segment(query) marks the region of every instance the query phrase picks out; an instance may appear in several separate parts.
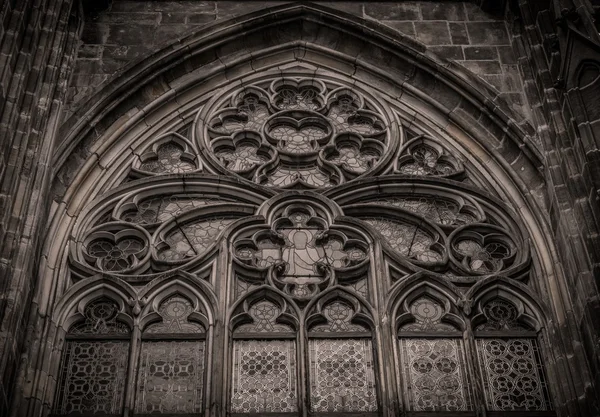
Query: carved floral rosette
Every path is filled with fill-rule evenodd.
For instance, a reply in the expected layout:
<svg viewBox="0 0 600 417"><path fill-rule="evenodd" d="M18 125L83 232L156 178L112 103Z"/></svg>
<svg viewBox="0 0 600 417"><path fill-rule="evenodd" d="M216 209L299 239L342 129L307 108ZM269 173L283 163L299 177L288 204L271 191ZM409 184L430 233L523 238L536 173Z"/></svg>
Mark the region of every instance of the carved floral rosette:
<svg viewBox="0 0 600 417"><path fill-rule="evenodd" d="M335 186L370 172L390 159L397 142L393 129L388 128L390 121L384 114L381 104L376 104L355 91L336 84L315 79L297 77L262 81L230 93L228 97L209 104L198 117L195 132L200 147L207 150L215 170L225 173L234 173L254 182L268 187L317 189Z"/></svg>

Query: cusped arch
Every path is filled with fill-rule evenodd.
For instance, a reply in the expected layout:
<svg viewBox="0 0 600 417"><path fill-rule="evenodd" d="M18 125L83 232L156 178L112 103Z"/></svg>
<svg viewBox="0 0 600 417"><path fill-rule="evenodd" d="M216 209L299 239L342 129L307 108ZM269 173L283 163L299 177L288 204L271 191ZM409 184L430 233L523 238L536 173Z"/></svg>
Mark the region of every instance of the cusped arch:
<svg viewBox="0 0 600 417"><path fill-rule="evenodd" d="M546 328L551 317L549 309L529 287L519 282L504 276L492 276L480 281L471 288L465 295L465 312L474 316L472 317L474 328L485 321L482 310L486 303L495 299L504 300L517 308L518 315L517 319L536 331Z"/></svg>
<svg viewBox="0 0 600 417"><path fill-rule="evenodd" d="M228 325L231 331L233 331L245 324L253 323L255 320L250 313L252 306L262 301L266 301L272 304L280 310L274 321L276 323L281 323L290 328L289 332L296 332L300 327L299 319L301 315L300 311L293 301L283 292L269 286L264 285L251 291L231 305L228 311Z"/></svg>
<svg viewBox="0 0 600 417"><path fill-rule="evenodd" d="M138 297L141 308L140 316L142 317L140 324L142 328L149 323L157 318L156 314L152 314L157 311L162 302L171 297L178 295L187 299L193 304L194 312L191 318L200 322L204 325L206 329L214 325L218 317L218 302L217 297L211 285L204 280L200 280L194 275L181 270L176 272L159 277L150 282L140 290Z"/></svg>
<svg viewBox="0 0 600 417"><path fill-rule="evenodd" d="M438 303L444 310L441 321L445 322L459 330L465 330L465 323L461 313L461 308L464 302L462 295L456 286L443 277L423 271L412 275L405 279L400 281L393 286L386 298L385 305L385 311L389 316L390 324L394 332L398 331L400 327L414 321L410 309L412 303L420 298L428 298Z"/></svg>
<svg viewBox="0 0 600 417"><path fill-rule="evenodd" d="M94 301L104 297L116 303L119 307L119 318L129 325L131 329L133 326L133 308L137 299L137 295L133 287L121 280L111 277L98 275L87 280L78 283L70 287L53 309L52 320L59 328L63 328L66 331L77 321L82 319L85 307Z"/></svg>
<svg viewBox="0 0 600 417"><path fill-rule="evenodd" d="M352 308L352 315L350 322L358 324L375 333L377 315L373 307L365 300L350 291L345 287L337 285L327 289L309 302L304 309L307 329L310 330L313 326L323 323L327 321L323 313L325 307L333 303L340 302L345 303Z"/></svg>

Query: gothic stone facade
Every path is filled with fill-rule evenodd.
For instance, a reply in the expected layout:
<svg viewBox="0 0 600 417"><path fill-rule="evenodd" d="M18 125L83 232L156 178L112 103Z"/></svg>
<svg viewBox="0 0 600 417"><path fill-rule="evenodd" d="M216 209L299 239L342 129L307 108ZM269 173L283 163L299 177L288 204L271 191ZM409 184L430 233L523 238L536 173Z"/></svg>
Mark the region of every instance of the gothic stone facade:
<svg viewBox="0 0 600 417"><path fill-rule="evenodd" d="M19 0L0 5L0 360L0 415L5 416L361 416L600 416L600 201L600 42L594 2L583 0L340 2L119 1Z"/></svg>

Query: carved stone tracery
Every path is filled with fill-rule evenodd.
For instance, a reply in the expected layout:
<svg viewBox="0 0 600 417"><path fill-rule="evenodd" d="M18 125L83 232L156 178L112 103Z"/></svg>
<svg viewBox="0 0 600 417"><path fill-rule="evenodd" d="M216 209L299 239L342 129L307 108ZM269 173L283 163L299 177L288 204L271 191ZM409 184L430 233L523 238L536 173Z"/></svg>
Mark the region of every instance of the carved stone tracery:
<svg viewBox="0 0 600 417"><path fill-rule="evenodd" d="M511 212L499 204L482 191L461 182L473 173L447 142L424 134L406 140L401 121L377 95L330 80L298 74L287 77L266 77L212 99L201 108L192 126L193 134L165 132L138 146L130 166L130 181L91 206L84 215L95 221L84 222L74 231L69 254L73 281L86 282L101 274L137 288L184 273L215 291L217 276L228 281L217 284L228 291L219 311L228 335L227 385L230 413L298 413L306 396L312 413L355 412L375 415L379 407L379 370L375 321L390 314L373 301L381 297L389 309L404 294L385 293L426 272L463 295L498 273L526 283L529 276L529 252ZM473 332L532 330L517 320L517 307L498 299L473 312L458 311L472 299L444 302L436 295L425 294L405 300L394 329L399 338L397 363L405 393L399 392L405 411L474 411L473 389L468 379L469 344L463 343L459 316L475 315ZM135 413L201 413L205 404L206 357L212 349L206 315L199 319L198 304L177 293L165 298L140 317L144 324L137 373L140 384L135 396ZM479 374L485 381L484 393L489 410L545 410L550 408L541 359L535 338L523 337L480 339L473 343L483 365ZM91 305L86 313L95 320L88 333L101 335L114 318L97 319L108 312ZM132 297L126 301L141 310L149 300ZM502 379L499 368L513 361L513 373ZM497 362L490 356L505 348L512 352ZM521 355L525 365L519 369L519 345L531 353ZM120 404L110 403L104 411L119 411ZM63 360L72 364L73 344ZM299 381L299 375L307 375L309 382ZM300 343L300 332L308 339Z"/></svg>

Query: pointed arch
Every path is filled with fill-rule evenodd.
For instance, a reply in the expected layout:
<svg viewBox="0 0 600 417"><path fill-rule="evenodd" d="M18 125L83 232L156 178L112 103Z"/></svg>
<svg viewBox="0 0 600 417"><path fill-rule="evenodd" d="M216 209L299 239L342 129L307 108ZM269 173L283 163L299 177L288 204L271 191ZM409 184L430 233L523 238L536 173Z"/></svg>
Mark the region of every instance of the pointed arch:
<svg viewBox="0 0 600 417"><path fill-rule="evenodd" d="M88 280L79 282L70 288L53 310L52 319L57 325L67 331L74 322L82 317L85 306L97 299L102 297L106 297L116 303L119 307L120 312L128 312L126 322L133 327L132 311L132 307L137 297L135 290L129 285L121 280L105 276L99 275Z"/></svg>
<svg viewBox="0 0 600 417"><path fill-rule="evenodd" d="M521 303L520 312L530 314L533 320L530 324L535 323L534 329L539 330L541 326L545 327L550 317L549 309L530 288L522 283L503 276L494 276L484 279L475 284L465 295L465 309L469 315L473 312L469 311L476 306L496 297L503 298L512 302Z"/></svg>
<svg viewBox="0 0 600 417"><path fill-rule="evenodd" d="M376 317L372 306L363 299L359 298L346 287L337 285L328 289L312 300L306 305L305 310L306 314L305 318L307 331L318 324L323 324L328 322L324 310L330 304L339 302L347 304L351 309L351 316L347 318L349 323L356 323L372 332L375 332L375 323Z"/></svg>
<svg viewBox="0 0 600 417"><path fill-rule="evenodd" d="M175 273L166 275L158 278L150 282L139 292L138 297L142 309L140 314L142 318L140 325L143 328L147 322L149 322L157 317L150 314L157 311L160 304L168 298L177 295L183 296L193 303L194 311L198 316L197 319L202 322L206 328L214 326L218 316L218 304L217 297L212 287L205 280L200 280L193 275L184 271L176 271Z"/></svg>

